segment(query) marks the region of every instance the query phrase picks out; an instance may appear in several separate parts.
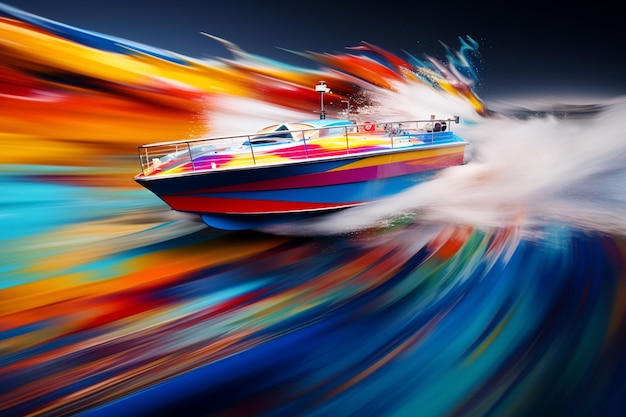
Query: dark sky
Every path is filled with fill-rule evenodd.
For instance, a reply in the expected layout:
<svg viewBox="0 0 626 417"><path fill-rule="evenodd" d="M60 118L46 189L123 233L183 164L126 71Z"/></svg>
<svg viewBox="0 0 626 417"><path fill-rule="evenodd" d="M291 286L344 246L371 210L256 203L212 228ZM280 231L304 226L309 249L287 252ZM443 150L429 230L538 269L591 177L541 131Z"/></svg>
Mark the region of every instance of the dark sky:
<svg viewBox="0 0 626 417"><path fill-rule="evenodd" d="M193 57L230 56L218 43L198 33L202 31L227 39L249 52L297 64L305 63L279 48L319 52L345 52L345 48L367 41L402 56L404 50L421 59L424 53L443 59L444 51L440 41L455 49L459 46L458 37L470 36L479 43L481 58L479 95L485 98L518 95L612 96L626 95L625 57L626 49L626 14L607 0L572 0L566 3L501 1L497 2L398 0L363 1L289 0L204 0L200 1L180 0L10 0L5 3L32 13L74 26L120 37Z"/></svg>

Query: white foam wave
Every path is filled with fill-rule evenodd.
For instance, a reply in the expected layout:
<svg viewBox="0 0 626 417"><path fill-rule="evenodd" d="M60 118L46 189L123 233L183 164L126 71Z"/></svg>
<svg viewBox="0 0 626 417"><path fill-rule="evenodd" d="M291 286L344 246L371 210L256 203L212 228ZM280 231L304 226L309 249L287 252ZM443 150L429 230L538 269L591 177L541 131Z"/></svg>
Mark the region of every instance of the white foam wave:
<svg viewBox="0 0 626 417"><path fill-rule="evenodd" d="M418 185L403 193L378 203L354 208L299 225L298 232L305 234L324 234L343 233L389 223L395 218L408 215L421 222L439 222L472 225L480 227L532 227L557 222L569 222L586 229L615 234L626 235L626 135L623 122L626 118L626 98L604 103L606 108L597 114L584 117L541 116L524 119L508 116L482 119L477 123L463 126L456 131L469 141L467 164L442 170L433 180Z"/></svg>

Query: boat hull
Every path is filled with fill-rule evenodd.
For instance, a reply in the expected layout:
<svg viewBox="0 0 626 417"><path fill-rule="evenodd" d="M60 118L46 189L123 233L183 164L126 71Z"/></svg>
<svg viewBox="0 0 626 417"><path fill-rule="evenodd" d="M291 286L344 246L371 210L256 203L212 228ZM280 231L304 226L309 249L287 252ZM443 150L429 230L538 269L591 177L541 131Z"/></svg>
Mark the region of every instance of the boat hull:
<svg viewBox="0 0 626 417"><path fill-rule="evenodd" d="M310 160L294 163L266 165L235 169L191 172L179 175L146 177L140 174L134 180L155 194L175 210L198 214L207 225L223 229L254 229L286 221L292 221L383 199L426 180L441 169L463 163L466 143L462 142L444 146L369 154L348 155L338 158Z"/></svg>

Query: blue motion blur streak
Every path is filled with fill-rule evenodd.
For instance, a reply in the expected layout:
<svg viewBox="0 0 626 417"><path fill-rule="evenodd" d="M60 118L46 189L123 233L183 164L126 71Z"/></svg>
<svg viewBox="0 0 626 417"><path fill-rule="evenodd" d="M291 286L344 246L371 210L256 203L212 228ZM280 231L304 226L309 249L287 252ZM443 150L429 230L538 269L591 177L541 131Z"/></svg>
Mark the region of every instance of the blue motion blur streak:
<svg viewBox="0 0 626 417"><path fill-rule="evenodd" d="M379 285L358 293L349 293L314 313L266 330L274 335L258 347L204 366L94 411L86 415L170 415L176 411L189 415L265 415L270 416L311 415L424 416L503 415L617 415L625 401L613 394L626 388L624 378L624 299L624 244L606 237L591 236L559 226L546 231L541 241L516 240L515 234L472 232L465 245L453 258L444 261L422 246L411 253L416 233L434 238L440 230L411 227L393 235L394 250L405 253L394 259L396 272ZM327 268L339 269L346 258L368 255L369 241L337 242L332 250L315 258ZM278 270L272 282L291 280ZM501 251L515 245L512 255ZM299 244L318 246L320 241ZM273 258L282 264L282 254Z"/></svg>

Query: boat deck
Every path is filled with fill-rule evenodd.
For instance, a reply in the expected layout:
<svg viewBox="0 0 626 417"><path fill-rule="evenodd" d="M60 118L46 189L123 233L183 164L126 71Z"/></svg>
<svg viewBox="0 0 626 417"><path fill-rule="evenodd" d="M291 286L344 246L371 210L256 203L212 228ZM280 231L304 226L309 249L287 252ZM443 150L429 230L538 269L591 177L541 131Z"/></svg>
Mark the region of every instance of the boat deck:
<svg viewBox="0 0 626 417"><path fill-rule="evenodd" d="M395 152L417 149L458 145L466 142L454 134L449 128L453 121L458 123L458 119L436 119L380 123L349 124L331 127L265 132L225 137L217 137L157 143L138 147L142 170L138 177L146 178L154 176L177 175L193 172L253 167L259 165L295 163L311 159L338 158L357 154Z"/></svg>

